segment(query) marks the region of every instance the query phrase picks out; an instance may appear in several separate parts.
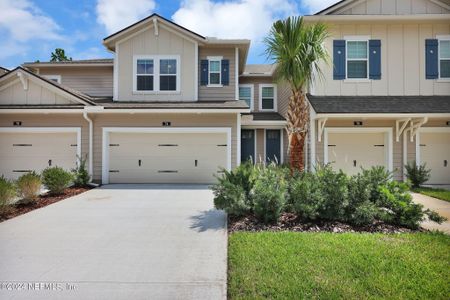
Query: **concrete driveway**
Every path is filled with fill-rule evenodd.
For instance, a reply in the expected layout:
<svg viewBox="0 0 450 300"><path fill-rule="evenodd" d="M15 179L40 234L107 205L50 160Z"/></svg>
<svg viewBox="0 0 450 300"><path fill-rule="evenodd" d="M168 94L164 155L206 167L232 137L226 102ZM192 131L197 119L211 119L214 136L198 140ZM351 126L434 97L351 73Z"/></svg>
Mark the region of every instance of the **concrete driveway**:
<svg viewBox="0 0 450 300"><path fill-rule="evenodd" d="M226 219L224 214L213 209L212 192L205 186L123 185L111 185L99 188L4 222L0 224L0 299L226 299L227 245Z"/></svg>
<svg viewBox="0 0 450 300"><path fill-rule="evenodd" d="M449 220L440 224L427 220L422 222L421 226L429 230L439 230L448 234L450 234L450 202L445 201L441 200L425 195L417 193L411 193L413 197L413 201L417 203L422 204L424 207L435 211Z"/></svg>

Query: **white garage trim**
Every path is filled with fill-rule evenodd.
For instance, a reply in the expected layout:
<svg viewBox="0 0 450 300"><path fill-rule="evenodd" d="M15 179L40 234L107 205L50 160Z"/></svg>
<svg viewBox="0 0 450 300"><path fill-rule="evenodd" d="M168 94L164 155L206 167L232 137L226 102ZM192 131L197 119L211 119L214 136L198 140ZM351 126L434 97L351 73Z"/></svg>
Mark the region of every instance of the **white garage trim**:
<svg viewBox="0 0 450 300"><path fill-rule="evenodd" d="M232 143L231 136L231 128L227 127L180 127L176 128L146 127L103 127L102 132L103 132L102 136L103 140L102 147L102 184L109 184L109 152L108 148L109 142L109 133L113 132L120 133L227 133L227 170L231 170L231 155L232 151L231 144Z"/></svg>
<svg viewBox="0 0 450 300"><path fill-rule="evenodd" d="M324 164L328 164L328 134L331 133L387 133L386 137L387 149L387 160L388 170L393 173L393 129L389 127L351 128L341 127L331 127L324 129L324 138L323 142L324 146Z"/></svg>
<svg viewBox="0 0 450 300"><path fill-rule="evenodd" d="M77 156L78 156L77 160L82 157L81 156L81 127L0 127L0 133L5 133L3 132L11 133L9 132L16 133L76 133L77 135Z"/></svg>
<svg viewBox="0 0 450 300"><path fill-rule="evenodd" d="M446 127L421 127L416 135L416 142L415 146L416 150L416 164L419 165L421 164L421 160L420 141L420 133L450 133L450 128Z"/></svg>

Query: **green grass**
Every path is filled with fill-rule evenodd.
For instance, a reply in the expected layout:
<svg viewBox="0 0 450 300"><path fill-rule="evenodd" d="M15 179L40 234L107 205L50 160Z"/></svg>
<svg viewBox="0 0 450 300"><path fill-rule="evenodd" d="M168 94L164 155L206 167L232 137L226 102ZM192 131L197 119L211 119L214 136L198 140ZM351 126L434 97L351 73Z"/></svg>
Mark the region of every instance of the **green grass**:
<svg viewBox="0 0 450 300"><path fill-rule="evenodd" d="M342 234L320 233L265 232L261 233L234 233L229 236L229 253L228 294L230 299L380 299L448 299L450 292L450 237L443 234L433 233L422 233L393 235L348 233Z"/></svg>
<svg viewBox="0 0 450 300"><path fill-rule="evenodd" d="M441 189L426 187L419 187L421 188L417 188L413 189L413 191L419 193L429 196L446 201L450 202L450 190Z"/></svg>

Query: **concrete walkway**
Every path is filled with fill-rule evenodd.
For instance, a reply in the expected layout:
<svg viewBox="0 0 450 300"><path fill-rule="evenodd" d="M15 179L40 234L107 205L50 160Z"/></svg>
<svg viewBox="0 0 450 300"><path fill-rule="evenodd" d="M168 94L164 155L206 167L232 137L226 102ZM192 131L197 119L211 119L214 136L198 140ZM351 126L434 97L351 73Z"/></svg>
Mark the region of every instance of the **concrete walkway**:
<svg viewBox="0 0 450 300"><path fill-rule="evenodd" d="M417 193L412 193L413 199L414 202L422 204L426 208L428 208L437 212L448 219L445 223L439 224L430 221L426 221L421 224L424 228L431 230L439 230L450 234L450 202L443 201L429 196Z"/></svg>
<svg viewBox="0 0 450 300"><path fill-rule="evenodd" d="M68 199L4 222L0 224L0 299L226 299L227 243L226 219L224 214L213 209L212 192L205 186L119 185L108 185Z"/></svg>

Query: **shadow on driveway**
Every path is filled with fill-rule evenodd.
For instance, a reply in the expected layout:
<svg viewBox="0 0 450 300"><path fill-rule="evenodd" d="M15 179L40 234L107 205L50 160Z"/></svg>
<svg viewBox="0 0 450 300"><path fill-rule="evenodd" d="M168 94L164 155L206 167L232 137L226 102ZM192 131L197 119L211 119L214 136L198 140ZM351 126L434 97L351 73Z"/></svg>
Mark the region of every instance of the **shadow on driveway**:
<svg viewBox="0 0 450 300"><path fill-rule="evenodd" d="M190 217L192 224L190 228L198 231L199 232L204 232L210 230L215 230L213 231L222 230L226 227L226 216L224 212L216 209L211 209L213 210L204 211L197 215Z"/></svg>

